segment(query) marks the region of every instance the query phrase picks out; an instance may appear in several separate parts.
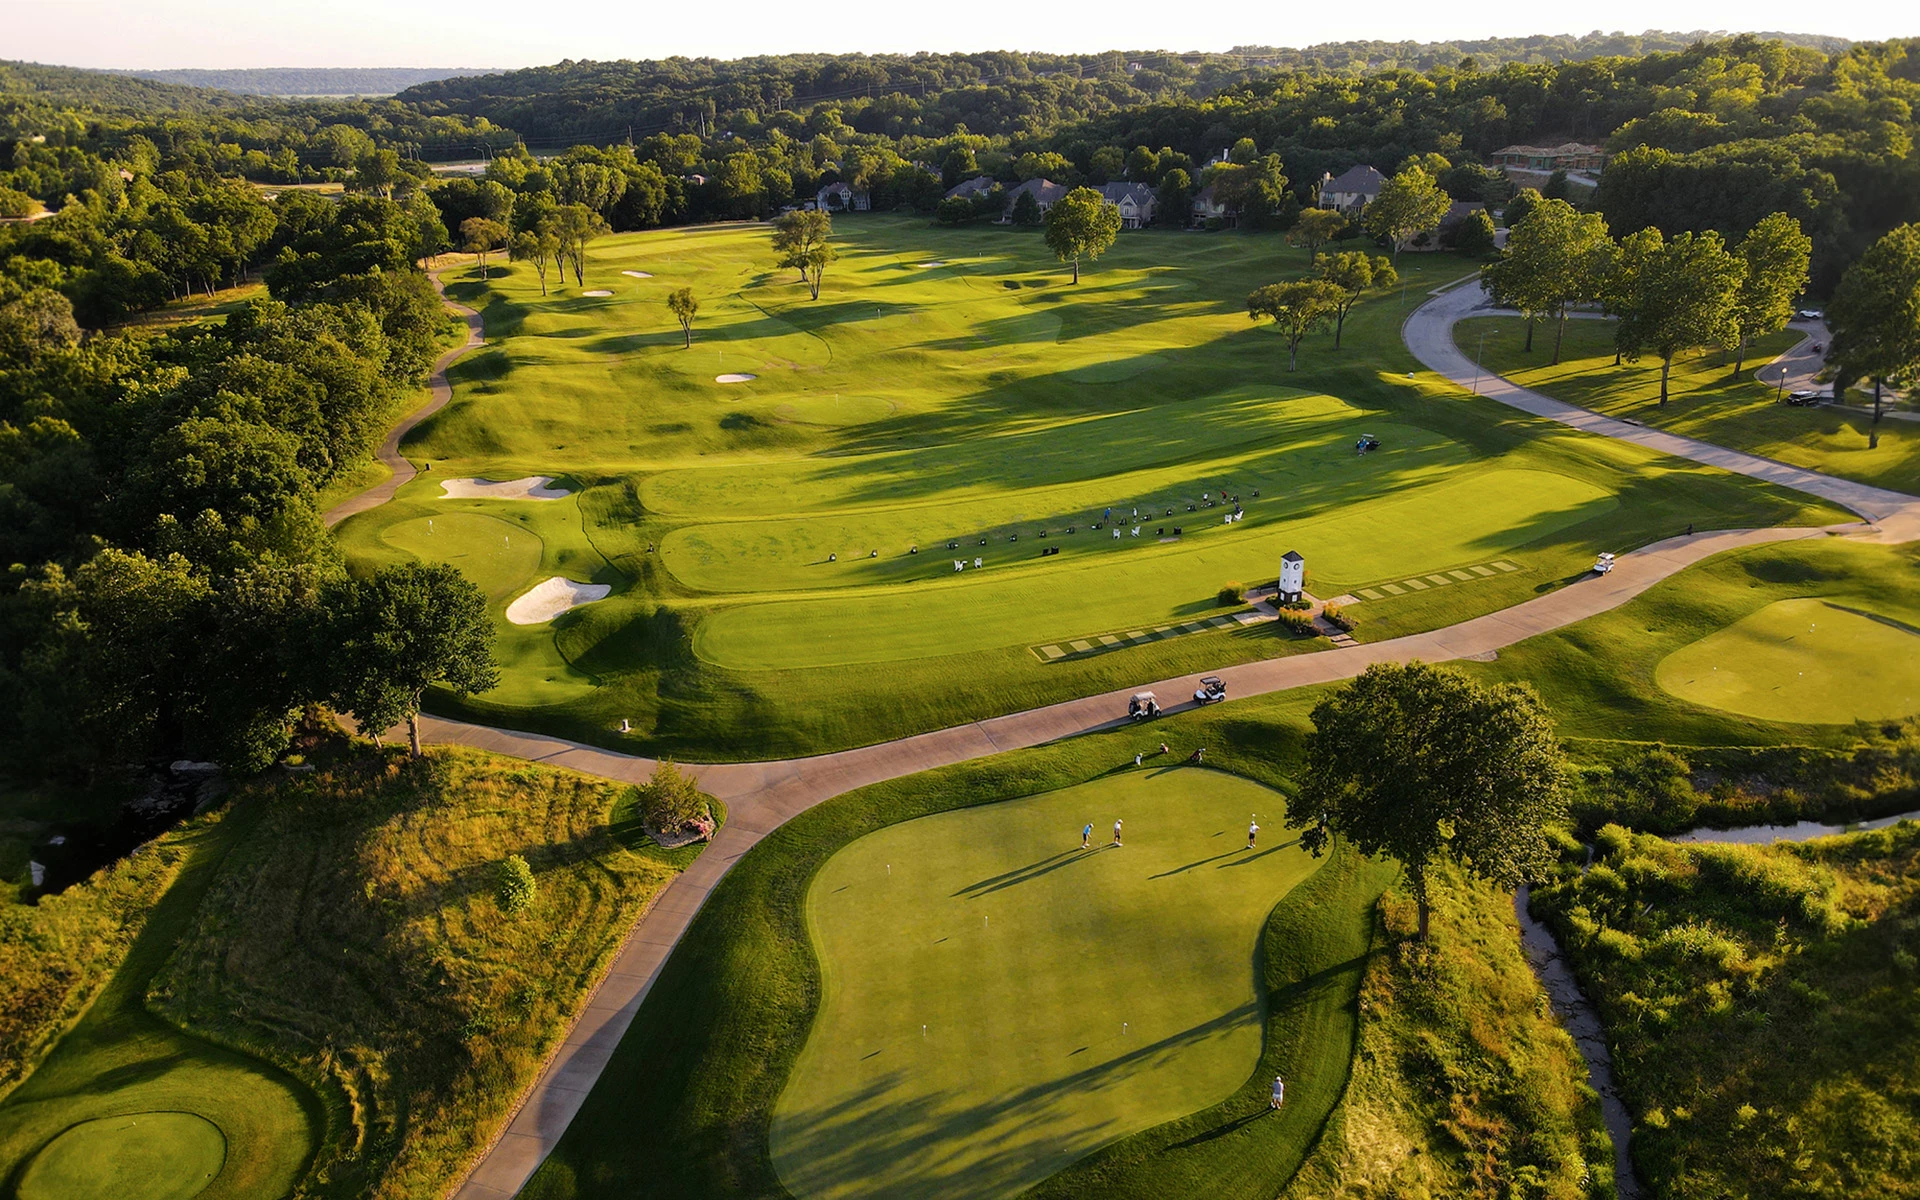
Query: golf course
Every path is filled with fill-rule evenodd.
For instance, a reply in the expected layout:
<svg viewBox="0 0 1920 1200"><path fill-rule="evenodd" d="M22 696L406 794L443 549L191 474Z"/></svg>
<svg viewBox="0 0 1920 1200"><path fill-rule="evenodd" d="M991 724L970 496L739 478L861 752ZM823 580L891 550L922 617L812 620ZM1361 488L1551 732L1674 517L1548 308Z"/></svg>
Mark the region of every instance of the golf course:
<svg viewBox="0 0 1920 1200"><path fill-rule="evenodd" d="M1427 290L1473 269L1453 255L1405 255L1400 288L1362 298L1337 349L1311 338L1289 374L1283 341L1244 312L1249 289L1305 271L1307 256L1275 239L1130 232L1074 286L1032 233L878 216L842 217L820 299L772 264L765 225L712 226L606 237L592 244L584 286L541 286L529 266L447 269L448 293L482 312L489 342L452 368L453 401L413 430L402 451L423 469L390 503L347 520L339 532L353 570L416 559L457 564L487 592L504 672L498 688L466 701L434 700L447 713L628 749L708 761L818 754L1197 669L1327 646L1223 620L1222 589L1271 581L1286 550L1305 555L1313 595L1366 599L1361 639L1425 630L1505 607L1578 577L1599 549L1625 550L1681 530L1842 521L1846 514L1770 485L1517 418L1424 372L1399 342L1398 323ZM688 348L664 298L683 286L701 302Z"/></svg>

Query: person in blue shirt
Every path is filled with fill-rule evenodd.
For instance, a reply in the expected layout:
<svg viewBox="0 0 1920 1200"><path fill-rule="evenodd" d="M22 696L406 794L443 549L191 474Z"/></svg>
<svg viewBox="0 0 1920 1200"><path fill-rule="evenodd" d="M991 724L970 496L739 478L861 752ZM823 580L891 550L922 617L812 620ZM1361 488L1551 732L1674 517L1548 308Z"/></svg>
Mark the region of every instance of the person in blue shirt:
<svg viewBox="0 0 1920 1200"><path fill-rule="evenodd" d="M1093 828L1093 823L1087 823L1083 830L1082 850L1089 848L1091 835Z"/></svg>

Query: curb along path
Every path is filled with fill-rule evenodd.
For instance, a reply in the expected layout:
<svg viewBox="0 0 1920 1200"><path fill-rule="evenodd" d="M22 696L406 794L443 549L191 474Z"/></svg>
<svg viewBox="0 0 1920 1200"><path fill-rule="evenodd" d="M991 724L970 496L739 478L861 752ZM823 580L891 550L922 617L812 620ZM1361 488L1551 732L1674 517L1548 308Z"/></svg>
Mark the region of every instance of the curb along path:
<svg viewBox="0 0 1920 1200"><path fill-rule="evenodd" d="M607 974L491 1149L455 1190L458 1200L505 1200L518 1192L563 1134L612 1055L662 966L712 890L736 861L779 825L818 803L871 783L1127 724L1122 716L1129 688L856 749L794 760L684 766L705 790L728 803L729 821L687 871L675 878L634 926ZM1849 508L1879 523L1877 530L1788 528L1717 532L1669 539L1620 556L1612 575L1589 578L1504 610L1441 629L1378 643L1253 662L1142 685L1176 696L1190 695L1202 674L1221 675L1235 699L1352 678L1374 663L1448 660L1483 655L1618 607L1680 570L1724 551L1772 542L1868 532L1888 541L1920 537L1920 500L1605 418L1518 387L1496 376L1481 376L1481 395L1565 424L1794 488ZM422 716L422 741L466 746L628 782L648 779L656 761L553 737ZM1424 364L1466 389L1474 375L1473 363L1451 345L1452 323L1476 308L1477 286L1446 291L1411 314L1403 331L1408 346ZM445 367L478 340L478 318L468 310L469 346L443 357L434 377L435 401L408 418L381 449L396 478L332 510L328 523L385 501L413 472L397 452L399 437L447 401Z"/></svg>

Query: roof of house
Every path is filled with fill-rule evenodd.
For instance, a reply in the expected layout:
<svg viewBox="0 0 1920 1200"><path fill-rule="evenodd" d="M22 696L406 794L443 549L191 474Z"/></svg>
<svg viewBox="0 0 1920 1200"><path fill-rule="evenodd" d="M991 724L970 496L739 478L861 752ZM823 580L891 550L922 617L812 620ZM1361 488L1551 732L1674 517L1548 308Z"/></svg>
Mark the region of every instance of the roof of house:
<svg viewBox="0 0 1920 1200"><path fill-rule="evenodd" d="M820 189L820 195L832 193L837 194L852 194L853 190L846 182L835 182Z"/></svg>
<svg viewBox="0 0 1920 1200"><path fill-rule="evenodd" d="M1464 219L1475 212L1484 212L1486 208L1485 204L1477 202L1470 202L1454 201L1442 218L1440 224L1444 226L1450 225Z"/></svg>
<svg viewBox="0 0 1920 1200"><path fill-rule="evenodd" d="M992 177L983 174L964 181L944 193L949 198L970 198L977 194L984 194L992 191L997 183Z"/></svg>
<svg viewBox="0 0 1920 1200"><path fill-rule="evenodd" d="M1496 152L1497 155L1540 156L1557 156L1596 155L1602 152L1598 146L1574 142L1567 142L1551 147L1543 147L1521 144L1510 145Z"/></svg>
<svg viewBox="0 0 1920 1200"><path fill-rule="evenodd" d="M1051 205L1065 195L1068 190L1065 185L1059 184L1043 179L1034 179L1024 181L1011 190L1006 197L1009 205L1017 201L1022 193L1031 193L1040 205Z"/></svg>
<svg viewBox="0 0 1920 1200"><path fill-rule="evenodd" d="M1102 187L1101 191L1104 198L1109 202L1118 205L1123 199L1131 197L1136 206L1145 207L1153 201L1153 189L1145 183L1133 182L1110 182Z"/></svg>
<svg viewBox="0 0 1920 1200"><path fill-rule="evenodd" d="M1194 194L1193 202L1196 207L1216 208L1221 206L1216 196L1215 185L1209 184Z"/></svg>
<svg viewBox="0 0 1920 1200"><path fill-rule="evenodd" d="M1304 561L1303 556L1294 550L1290 550L1282 555L1282 561L1291 562L1299 562Z"/></svg>
<svg viewBox="0 0 1920 1200"><path fill-rule="evenodd" d="M1385 177L1373 167L1365 165L1356 165L1336 178L1323 181L1321 188L1322 194L1352 194L1377 195L1386 181Z"/></svg>

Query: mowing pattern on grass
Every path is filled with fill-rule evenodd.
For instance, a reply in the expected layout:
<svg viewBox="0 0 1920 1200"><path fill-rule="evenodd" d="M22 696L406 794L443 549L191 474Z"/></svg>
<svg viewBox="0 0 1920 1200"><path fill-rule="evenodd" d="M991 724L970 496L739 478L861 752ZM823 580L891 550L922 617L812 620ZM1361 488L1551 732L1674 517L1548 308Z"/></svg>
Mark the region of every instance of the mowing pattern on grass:
<svg viewBox="0 0 1920 1200"><path fill-rule="evenodd" d="M855 842L822 865L807 895L807 918L822 957L823 1003L773 1116L772 1160L790 1191L805 1200L871 1195L924 1198L1015 1194L1109 1141L1216 1103L1243 1083L1259 1055L1264 1019L1249 959L1273 905L1320 864L1276 834L1284 799L1259 784L1214 772L1166 767L1000 804L970 808L894 825ZM1260 849L1246 849L1248 813L1262 813L1273 831ZM1115 818L1126 821L1125 845L1110 844ZM1099 837L1081 850L1080 830L1091 822Z"/></svg>
<svg viewBox="0 0 1920 1200"><path fill-rule="evenodd" d="M1523 569L1519 565L1503 560L1416 577L1406 578L1395 582L1354 589L1351 594L1355 600L1376 600L1462 583L1470 583L1502 573L1512 573Z"/></svg>
<svg viewBox="0 0 1920 1200"><path fill-rule="evenodd" d="M1786 723L1839 724L1904 717L1920 711L1920 629L1879 614L1818 599L1794 599L1775 602L1664 657L1654 673L1662 689L1684 700L1765 720Z"/></svg>

